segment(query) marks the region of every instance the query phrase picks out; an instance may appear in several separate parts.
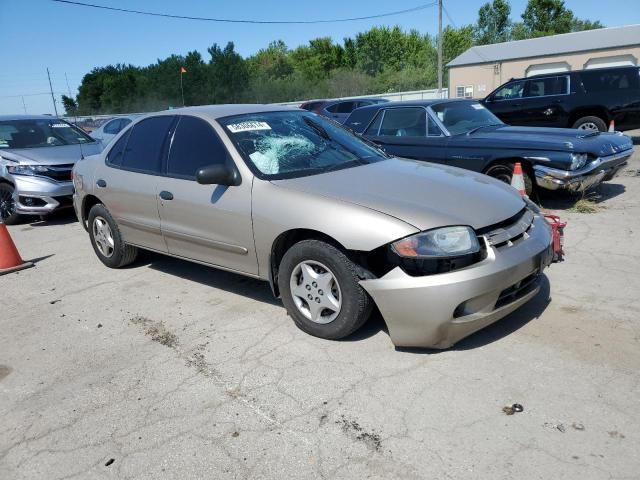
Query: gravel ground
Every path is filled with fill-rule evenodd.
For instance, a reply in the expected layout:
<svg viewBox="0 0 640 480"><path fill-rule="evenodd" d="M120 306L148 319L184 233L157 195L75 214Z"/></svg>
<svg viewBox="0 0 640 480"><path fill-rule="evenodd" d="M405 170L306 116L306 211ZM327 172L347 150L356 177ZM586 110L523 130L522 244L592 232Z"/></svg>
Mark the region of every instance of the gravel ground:
<svg viewBox="0 0 640 480"><path fill-rule="evenodd" d="M640 467L640 419L636 410L640 393L640 157L638 153L623 174L598 190L598 212L587 215L569 211L569 202L557 198L543 199L544 207L557 208L567 221L567 260L548 269L543 290L531 303L447 351L394 350L381 320L376 318L350 339L339 342L321 341L297 330L265 283L147 253L130 268L114 271L100 265L81 226L68 216L9 228L24 258L35 261L37 267L0 278L0 479L125 478L147 479L302 478L609 479L637 478ZM524 410L507 416L502 407L520 403Z"/></svg>

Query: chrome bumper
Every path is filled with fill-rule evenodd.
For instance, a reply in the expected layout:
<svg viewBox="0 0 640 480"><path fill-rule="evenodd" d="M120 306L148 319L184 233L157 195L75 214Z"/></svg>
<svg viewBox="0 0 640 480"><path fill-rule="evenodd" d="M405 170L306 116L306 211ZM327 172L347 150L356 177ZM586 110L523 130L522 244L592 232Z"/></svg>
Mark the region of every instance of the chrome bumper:
<svg viewBox="0 0 640 480"><path fill-rule="evenodd" d="M624 152L606 157L601 157L594 160L579 170L573 171L557 169L538 164L533 166L536 183L539 187L551 190L566 190L572 192L582 192L604 181L612 179L627 163L627 161L632 154L634 150L628 150Z"/></svg>
<svg viewBox="0 0 640 480"><path fill-rule="evenodd" d="M395 346L410 347L448 348L463 338L502 318L528 301L538 293L540 287L536 277L551 263L553 255L551 230L544 218L536 217L529 232L529 238L522 239L510 246L496 248L491 246L487 247L488 256L482 262L454 272L418 277L411 277L398 267L379 279L364 280L359 283L371 295L386 321L391 339Z"/></svg>
<svg viewBox="0 0 640 480"><path fill-rule="evenodd" d="M60 182L41 177L21 175L14 175L12 179L15 185L15 190L14 194L17 213L25 215L42 215L50 213L61 208L71 207L71 201L74 190L73 185L71 181Z"/></svg>

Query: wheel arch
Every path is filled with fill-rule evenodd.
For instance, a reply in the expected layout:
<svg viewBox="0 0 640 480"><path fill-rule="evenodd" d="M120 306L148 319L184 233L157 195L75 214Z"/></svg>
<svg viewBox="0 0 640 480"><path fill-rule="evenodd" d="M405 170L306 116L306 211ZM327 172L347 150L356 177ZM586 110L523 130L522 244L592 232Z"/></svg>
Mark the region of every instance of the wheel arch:
<svg viewBox="0 0 640 480"><path fill-rule="evenodd" d="M81 210L81 216L80 220L85 230L88 230L87 220L90 212L91 208L97 204L101 204L102 202L99 198L93 195L87 194L83 199Z"/></svg>
<svg viewBox="0 0 640 480"><path fill-rule="evenodd" d="M579 119L583 117L590 116L594 116L599 118L603 120L605 124L611 120L611 115L609 111L603 106L590 106L586 107L581 107L577 108L570 113L567 126L571 128L575 122Z"/></svg>
<svg viewBox="0 0 640 480"><path fill-rule="evenodd" d="M281 260L287 251L295 244L301 241L312 239L325 241L344 252L348 251L341 243L331 236L317 230L302 228L294 228L286 231L277 236L272 245L269 258L269 282L272 292L277 299L280 295L278 284L278 272Z"/></svg>

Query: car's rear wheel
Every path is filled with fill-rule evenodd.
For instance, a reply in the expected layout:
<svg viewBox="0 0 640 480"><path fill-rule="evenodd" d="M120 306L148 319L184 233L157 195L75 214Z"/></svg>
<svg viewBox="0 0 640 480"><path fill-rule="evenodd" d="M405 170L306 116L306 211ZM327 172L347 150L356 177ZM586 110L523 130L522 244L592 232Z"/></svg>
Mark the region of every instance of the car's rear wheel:
<svg viewBox="0 0 640 480"><path fill-rule="evenodd" d="M297 326L307 333L324 339L341 339L354 332L366 322L372 311L373 301L359 284L361 278L358 274L359 268L339 249L325 242L317 240L304 240L292 246L285 254L280 264L278 274L278 283L284 305Z"/></svg>
<svg viewBox="0 0 640 480"><path fill-rule="evenodd" d="M485 174L508 184L511 184L513 174L514 164L512 163L498 163L492 165L484 172ZM525 190L528 196L532 195L534 188L533 181L529 173L526 168L523 168L523 175L525 186Z"/></svg>
<svg viewBox="0 0 640 480"><path fill-rule="evenodd" d="M102 263L111 268L119 268L128 265L134 261L138 252L137 248L123 242L119 229L109 212L102 204L96 204L90 209L88 220L90 238L94 251Z"/></svg>
<svg viewBox="0 0 640 480"><path fill-rule="evenodd" d="M586 116L581 118L580 118L573 124L572 128L581 129L583 130L605 132L607 129L606 123L601 118L594 116Z"/></svg>
<svg viewBox="0 0 640 480"><path fill-rule="evenodd" d="M21 216L16 211L16 205L14 197L14 188L11 184L5 183L0 183L0 220L7 225L13 225L19 222Z"/></svg>

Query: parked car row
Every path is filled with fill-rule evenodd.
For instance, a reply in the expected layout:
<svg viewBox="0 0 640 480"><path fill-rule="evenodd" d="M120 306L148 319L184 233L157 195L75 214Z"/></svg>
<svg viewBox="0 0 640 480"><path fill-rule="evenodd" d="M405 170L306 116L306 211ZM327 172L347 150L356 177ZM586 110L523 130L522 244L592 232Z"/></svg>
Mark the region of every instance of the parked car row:
<svg viewBox="0 0 640 480"><path fill-rule="evenodd" d="M507 126L479 102L464 100L437 100L413 102L377 102L354 109L343 124L306 110L274 105L227 105L184 108L131 118L106 146L66 122L50 117L0 118L0 215L9 224L23 214L43 214L68 205L72 195L76 214L87 231L97 257L108 267L117 268L132 263L142 248L267 281L296 324L307 333L332 340L347 337L365 323L375 306L382 313L395 346L445 348L523 305L540 290L540 275L553 259L551 230L536 205L507 184L516 160L524 165L527 192L539 188L581 191L612 177L625 165L633 150L630 140L622 134L579 130Z"/></svg>
<svg viewBox="0 0 640 480"><path fill-rule="evenodd" d="M367 98L350 99L334 100L317 100L306 102L300 105L300 108L310 111L334 120L340 123L344 123L347 118L355 109L366 106L387 102L388 100L380 98L372 98Z"/></svg>

